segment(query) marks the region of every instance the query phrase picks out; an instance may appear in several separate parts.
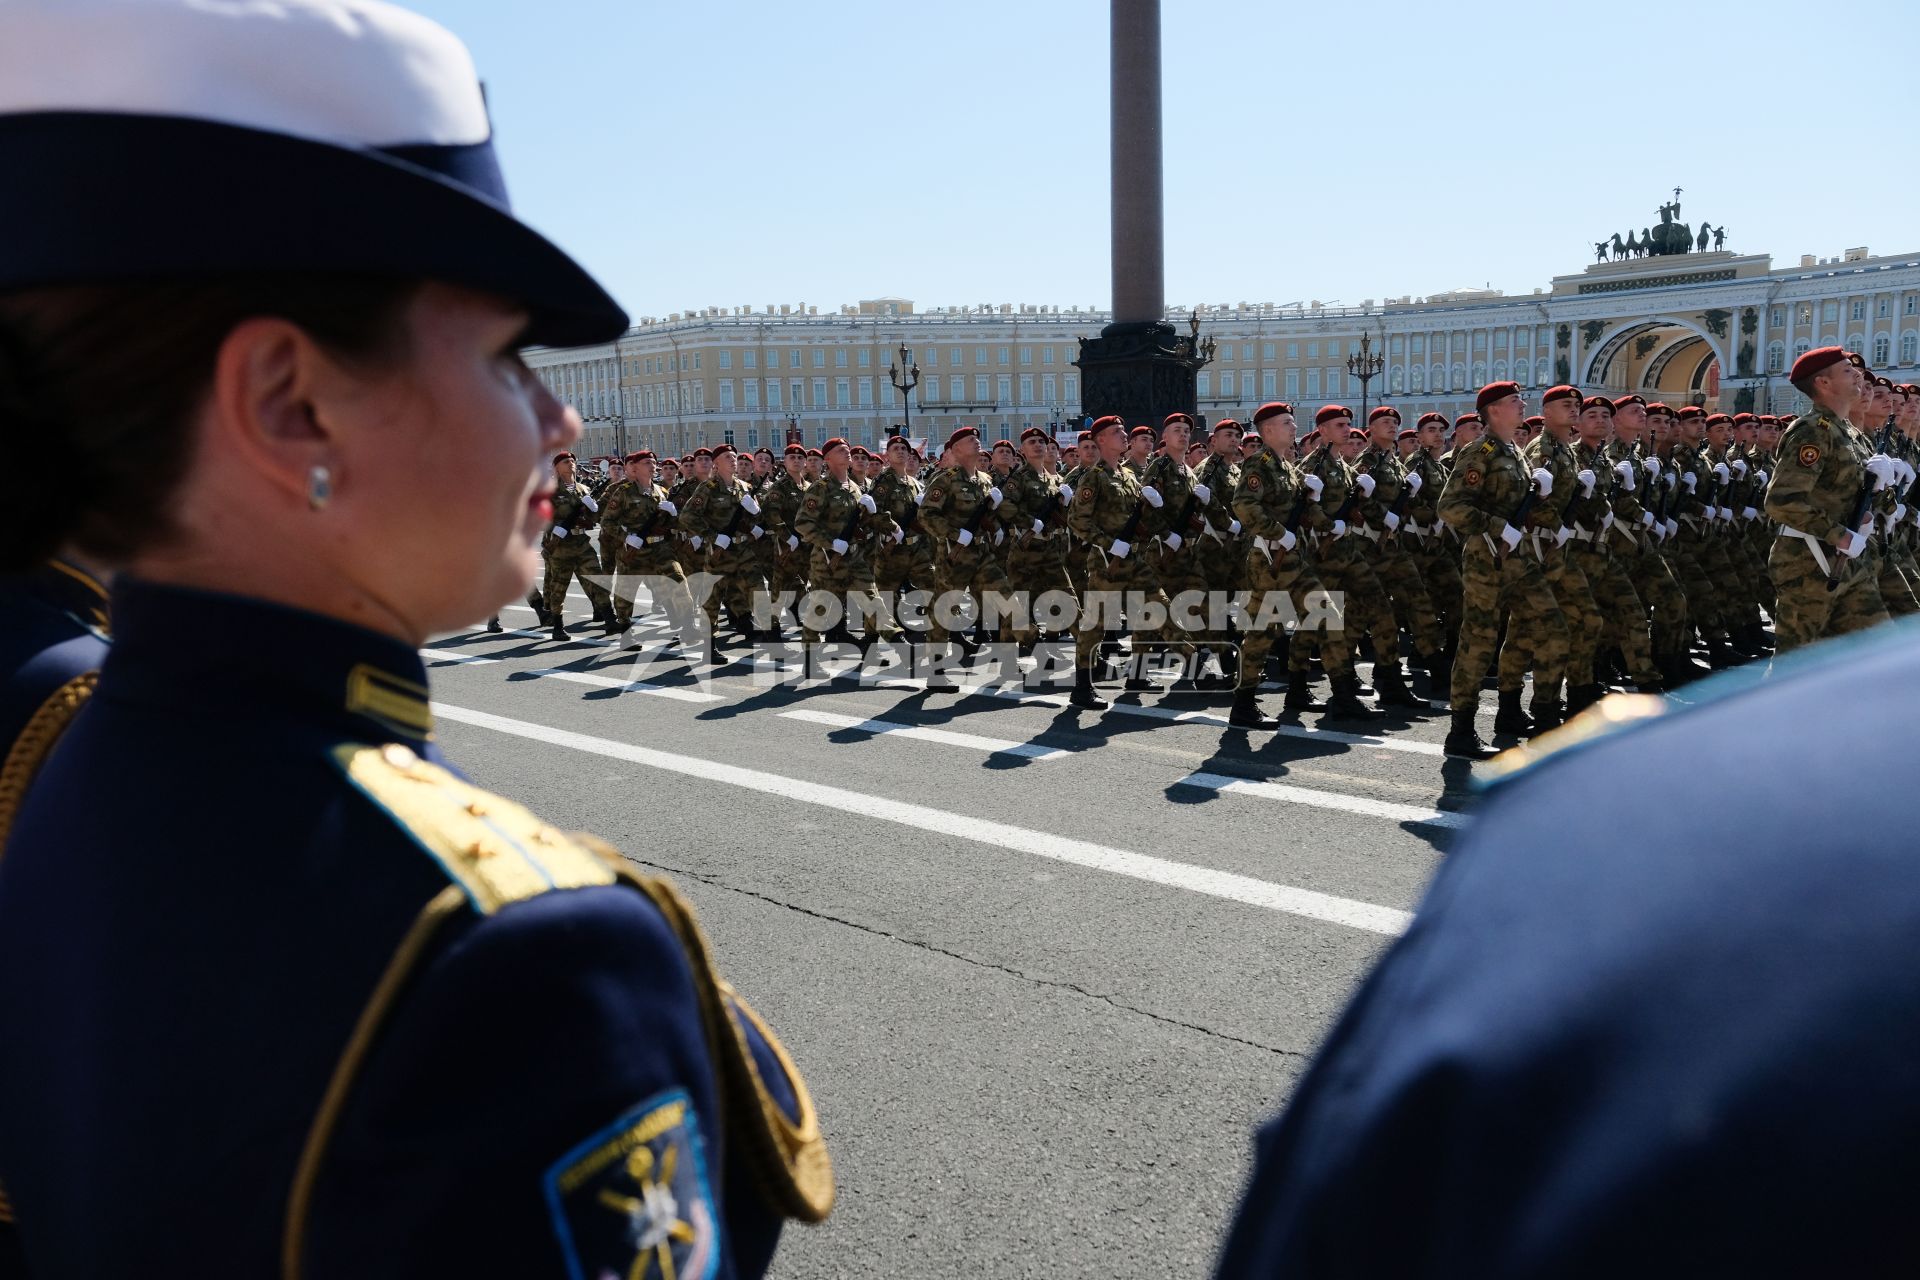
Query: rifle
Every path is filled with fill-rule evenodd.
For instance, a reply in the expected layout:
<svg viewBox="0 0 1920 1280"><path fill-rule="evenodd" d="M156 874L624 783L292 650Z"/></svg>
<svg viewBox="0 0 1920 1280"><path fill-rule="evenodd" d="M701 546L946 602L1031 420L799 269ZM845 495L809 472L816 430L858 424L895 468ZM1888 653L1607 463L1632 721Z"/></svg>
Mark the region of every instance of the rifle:
<svg viewBox="0 0 1920 1280"><path fill-rule="evenodd" d="M1524 524L1540 496L1538 486L1532 477L1532 469L1527 467L1525 459L1521 458L1522 468L1527 480L1527 488L1525 493L1505 520L1505 524L1524 531ZM1503 543L1499 558L1504 559L1505 552Z"/></svg>
<svg viewBox="0 0 1920 1280"><path fill-rule="evenodd" d="M1873 473L1869 471L1863 481L1849 520L1846 527L1850 533L1859 531L1861 525L1870 518L1875 490ZM1836 554L1829 572L1826 588L1830 594L1838 588L1848 557ZM1879 448L1879 440L1874 447Z"/></svg>

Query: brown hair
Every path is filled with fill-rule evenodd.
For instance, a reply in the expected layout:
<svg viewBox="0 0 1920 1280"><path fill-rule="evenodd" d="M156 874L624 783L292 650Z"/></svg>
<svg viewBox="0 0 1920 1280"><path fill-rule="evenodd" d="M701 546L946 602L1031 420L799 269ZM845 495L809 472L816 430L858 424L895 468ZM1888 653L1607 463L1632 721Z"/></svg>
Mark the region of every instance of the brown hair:
<svg viewBox="0 0 1920 1280"><path fill-rule="evenodd" d="M339 358L374 368L392 367L406 354L404 313L419 283L392 276L274 275L44 288L0 297L0 571L17 572L39 563L68 543L110 565L175 536L170 507L193 457L193 416L207 393L219 345L238 323L257 316L278 316L298 325Z"/></svg>

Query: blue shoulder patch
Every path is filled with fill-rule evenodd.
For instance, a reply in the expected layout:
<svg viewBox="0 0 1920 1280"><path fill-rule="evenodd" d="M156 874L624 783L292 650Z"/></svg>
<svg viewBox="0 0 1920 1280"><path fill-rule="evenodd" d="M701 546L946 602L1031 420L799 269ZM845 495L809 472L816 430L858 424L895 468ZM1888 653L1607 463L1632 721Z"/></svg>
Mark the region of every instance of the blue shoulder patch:
<svg viewBox="0 0 1920 1280"><path fill-rule="evenodd" d="M696 1116L686 1092L674 1089L643 1102L566 1153L545 1175L544 1192L572 1280L652 1280L708 1280L719 1271L721 1240Z"/></svg>

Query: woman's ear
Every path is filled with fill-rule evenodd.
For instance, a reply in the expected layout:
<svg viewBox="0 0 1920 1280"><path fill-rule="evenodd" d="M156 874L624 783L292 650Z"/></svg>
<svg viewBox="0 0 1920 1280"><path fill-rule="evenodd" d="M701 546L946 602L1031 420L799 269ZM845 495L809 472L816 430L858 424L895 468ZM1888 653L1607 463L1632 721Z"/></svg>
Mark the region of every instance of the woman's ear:
<svg viewBox="0 0 1920 1280"><path fill-rule="evenodd" d="M316 467L333 476L338 443L332 439L314 405L333 365L314 341L294 323L265 316L240 322L225 338L216 356L211 396L213 419L206 446L225 450L268 485L306 504Z"/></svg>

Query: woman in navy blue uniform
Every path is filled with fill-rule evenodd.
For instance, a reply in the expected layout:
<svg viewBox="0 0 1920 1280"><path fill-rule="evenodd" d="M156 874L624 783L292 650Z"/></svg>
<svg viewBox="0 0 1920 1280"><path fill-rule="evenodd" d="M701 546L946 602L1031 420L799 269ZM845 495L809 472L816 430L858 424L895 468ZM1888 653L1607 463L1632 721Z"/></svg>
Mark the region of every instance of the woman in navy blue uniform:
<svg viewBox="0 0 1920 1280"><path fill-rule="evenodd" d="M510 214L478 81L464 47L432 22L373 0L214 5L185 0L27 0L0 6L0 381L0 572L30 573L67 545L113 568L113 646L20 800L0 866L0 1171L29 1269L43 1276L760 1275L786 1218L824 1218L834 1190L810 1097L779 1042L719 975L686 902L609 849L470 785L439 755L418 646L484 617L532 583L551 490L549 461L580 429L519 358L523 345L605 342L625 331L626 315L581 268ZM53 453L86 481L52 485L33 461Z"/></svg>

